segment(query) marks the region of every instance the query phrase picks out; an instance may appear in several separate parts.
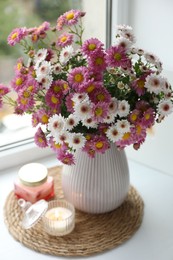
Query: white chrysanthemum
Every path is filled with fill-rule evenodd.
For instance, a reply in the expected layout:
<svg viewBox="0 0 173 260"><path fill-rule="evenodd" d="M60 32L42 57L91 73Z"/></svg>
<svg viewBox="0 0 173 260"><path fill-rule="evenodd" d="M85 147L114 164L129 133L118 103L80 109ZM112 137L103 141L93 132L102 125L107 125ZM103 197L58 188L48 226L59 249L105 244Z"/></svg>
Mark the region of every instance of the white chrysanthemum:
<svg viewBox="0 0 173 260"><path fill-rule="evenodd" d="M62 71L62 66L58 63L57 63L53 65L52 68L53 73L57 75L58 74Z"/></svg>
<svg viewBox="0 0 173 260"><path fill-rule="evenodd" d="M54 139L56 142L57 143L63 144L64 142L68 143L69 141L69 132L65 131L62 130L61 132L57 133L54 135Z"/></svg>
<svg viewBox="0 0 173 260"><path fill-rule="evenodd" d="M126 117L129 113L130 109L130 105L129 104L126 100L121 100L123 101L119 101L118 104L118 115L121 117Z"/></svg>
<svg viewBox="0 0 173 260"><path fill-rule="evenodd" d="M103 121L103 123L107 123L108 124L113 123L115 118L114 114L110 114L112 113L108 114L107 116Z"/></svg>
<svg viewBox="0 0 173 260"><path fill-rule="evenodd" d="M150 74L152 75L147 76L145 84L145 88L146 88L148 92L158 94L162 91L163 85L163 79L160 75L156 75Z"/></svg>
<svg viewBox="0 0 173 260"><path fill-rule="evenodd" d="M122 132L120 133L125 133L130 131L130 123L126 120L117 120L116 126L117 126L118 131Z"/></svg>
<svg viewBox="0 0 173 260"><path fill-rule="evenodd" d="M44 62L41 62L39 66L36 70L36 74L37 76L42 75L50 75L52 72L52 67L51 63L47 61L42 61Z"/></svg>
<svg viewBox="0 0 173 260"><path fill-rule="evenodd" d="M84 134L78 133L71 133L73 134L69 134L69 146L74 149L76 149L83 148L85 144L86 140L84 136L82 135Z"/></svg>
<svg viewBox="0 0 173 260"><path fill-rule="evenodd" d="M75 93L72 98L72 102L73 100L75 104L79 104L77 103L87 101L89 100L89 97L87 93Z"/></svg>
<svg viewBox="0 0 173 260"><path fill-rule="evenodd" d="M131 47L132 46L132 42L126 38L123 38L121 37L117 39L117 45L121 46L127 50L129 50Z"/></svg>
<svg viewBox="0 0 173 260"><path fill-rule="evenodd" d="M87 119L82 120L82 124L88 128L97 128L98 125L97 124L91 117L89 118L85 118Z"/></svg>
<svg viewBox="0 0 173 260"><path fill-rule="evenodd" d="M67 46L63 48L60 54L60 55L59 59L60 63L65 65L73 55L74 54L74 50L72 46L70 45L71 46Z"/></svg>
<svg viewBox="0 0 173 260"><path fill-rule="evenodd" d="M108 107L109 113L114 115L115 116L117 114L118 110L118 100L114 97L110 99L112 100L111 101Z"/></svg>
<svg viewBox="0 0 173 260"><path fill-rule="evenodd" d="M135 43L135 37L133 33L132 27L124 25L120 25L119 27L118 25L118 34L122 37L127 39L133 43Z"/></svg>
<svg viewBox="0 0 173 260"><path fill-rule="evenodd" d="M121 139L123 135L120 131L119 132L116 125L111 125L113 126L110 126L106 132L106 134L109 140L113 142L115 142Z"/></svg>
<svg viewBox="0 0 173 260"><path fill-rule="evenodd" d="M43 88L49 89L50 85L51 86L53 79L54 78L50 75L46 76L47 75L38 75L36 79L36 81L42 84Z"/></svg>
<svg viewBox="0 0 173 260"><path fill-rule="evenodd" d="M42 48L41 50L40 48L34 56L34 63L37 64L38 64L45 60L45 59L47 55L47 49Z"/></svg>
<svg viewBox="0 0 173 260"><path fill-rule="evenodd" d="M70 114L66 120L66 129L71 130L77 125L79 121L75 115L71 114Z"/></svg>
<svg viewBox="0 0 173 260"><path fill-rule="evenodd" d="M145 52L144 55L145 59L149 62L153 64L156 64L159 60L159 58L155 55L151 53Z"/></svg>
<svg viewBox="0 0 173 260"><path fill-rule="evenodd" d="M74 114L78 117L76 118L83 119L91 117L91 104L88 102L83 102L81 103L75 104L74 107L74 112L75 110Z"/></svg>
<svg viewBox="0 0 173 260"><path fill-rule="evenodd" d="M65 119L62 115L61 117L61 114L57 115L58 114L54 115L50 118L49 117L48 129L54 137L58 135L59 133L65 129Z"/></svg>
<svg viewBox="0 0 173 260"><path fill-rule="evenodd" d="M166 116L170 114L171 112L172 114L173 109L173 105L171 101L172 100L165 100L161 101L158 105L158 113L162 116Z"/></svg>

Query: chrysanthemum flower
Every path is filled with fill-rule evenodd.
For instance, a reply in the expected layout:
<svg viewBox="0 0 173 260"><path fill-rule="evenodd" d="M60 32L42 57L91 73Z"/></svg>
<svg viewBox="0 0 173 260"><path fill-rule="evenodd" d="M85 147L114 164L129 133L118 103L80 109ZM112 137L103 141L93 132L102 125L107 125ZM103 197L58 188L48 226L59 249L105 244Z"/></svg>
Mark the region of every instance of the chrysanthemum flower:
<svg viewBox="0 0 173 260"><path fill-rule="evenodd" d="M42 147L47 147L48 145L48 143L45 135L41 128L42 127L39 127L34 137L35 142L39 147L44 148Z"/></svg>
<svg viewBox="0 0 173 260"><path fill-rule="evenodd" d="M118 147L120 147L118 148L123 149L127 146L133 143L134 141L133 136L130 130L129 132L127 132L123 134L120 135L122 135L120 139L116 141L117 148Z"/></svg>
<svg viewBox="0 0 173 260"><path fill-rule="evenodd" d="M104 44L99 40L96 38L92 38L87 40L83 43L83 44L81 48L83 54L87 55L89 56L98 51L103 50L103 48Z"/></svg>
<svg viewBox="0 0 173 260"><path fill-rule="evenodd" d="M140 118L140 114L141 114L139 110L137 109L133 109L135 110L132 110L128 117L128 119L132 124L136 124L139 120Z"/></svg>
<svg viewBox="0 0 173 260"><path fill-rule="evenodd" d="M68 81L70 85L72 85L73 89L74 88L77 92L79 87L80 90L80 86L86 81L87 81L88 77L89 77L87 68L83 66L79 67L77 67L71 70L68 76Z"/></svg>
<svg viewBox="0 0 173 260"><path fill-rule="evenodd" d="M65 100L65 104L68 112L73 113L74 111L74 101L72 101L73 93L70 93L70 94L66 96Z"/></svg>
<svg viewBox="0 0 173 260"><path fill-rule="evenodd" d="M173 105L171 101L172 100L162 100L158 105L158 113L162 116L166 116L170 114L173 110Z"/></svg>
<svg viewBox="0 0 173 260"><path fill-rule="evenodd" d="M118 103L118 115L121 117L126 117L129 113L130 109L130 105L129 105L128 101L124 100L120 101Z"/></svg>
<svg viewBox="0 0 173 260"><path fill-rule="evenodd" d="M89 97L87 93L75 93L72 98L72 101L76 104L81 103L79 102L89 101Z"/></svg>
<svg viewBox="0 0 173 260"><path fill-rule="evenodd" d="M18 43L27 35L27 31L26 27L22 27L24 28L17 28L12 31L8 37L8 39L7 40L9 45L13 46L17 43Z"/></svg>
<svg viewBox="0 0 173 260"><path fill-rule="evenodd" d="M54 138L56 142L57 143L62 144L70 142L69 141L69 132L65 131L62 130L61 132L57 133L54 137Z"/></svg>
<svg viewBox="0 0 173 260"><path fill-rule="evenodd" d="M127 68L131 67L131 63L128 57L127 57L125 49L120 46L111 46L106 52L107 54L106 59L108 66L113 67L120 67L124 68L129 67Z"/></svg>
<svg viewBox="0 0 173 260"><path fill-rule="evenodd" d="M84 136L82 135L84 134L78 133L73 133L69 135L69 146L73 148L71 149L80 149L84 147L86 140Z"/></svg>
<svg viewBox="0 0 173 260"><path fill-rule="evenodd" d="M123 48L127 51L129 51L130 50L133 43L128 39L123 37L121 37L117 39L117 45Z"/></svg>
<svg viewBox="0 0 173 260"><path fill-rule="evenodd" d="M121 139L123 135L122 132L119 131L116 125L112 125L107 129L106 134L107 138L112 142L114 143Z"/></svg>
<svg viewBox="0 0 173 260"><path fill-rule="evenodd" d="M144 141L146 137L146 129L143 124L136 124L138 125L134 125L136 126L132 128L131 129L132 143L140 143L144 142Z"/></svg>
<svg viewBox="0 0 173 260"><path fill-rule="evenodd" d="M144 126L146 127L144 128L151 127L154 123L155 117L155 113L154 109L150 108L146 110L143 114L143 116L141 120L141 124Z"/></svg>
<svg viewBox="0 0 173 260"><path fill-rule="evenodd" d="M61 50L60 54L59 59L60 64L64 65L67 64L67 63L74 54L74 50L72 46L70 45L65 47Z"/></svg>
<svg viewBox="0 0 173 260"><path fill-rule="evenodd" d="M64 130L65 126L65 118L60 114L58 115L53 115L53 116L49 118L48 129L51 132L52 136L56 136L59 133Z"/></svg>
<svg viewBox="0 0 173 260"><path fill-rule="evenodd" d="M61 151L58 151L57 155L57 159L61 161L63 164L71 165L75 164L75 158L73 154L63 150L59 150Z"/></svg>
<svg viewBox="0 0 173 260"><path fill-rule="evenodd" d="M128 120L117 120L116 126L119 132L123 133L123 134L130 131L130 126L131 128L130 122L129 124Z"/></svg>
<svg viewBox="0 0 173 260"><path fill-rule="evenodd" d="M144 75L142 76L139 78L138 78L132 82L132 87L136 92L138 96L140 96L144 95L145 91L146 93L145 82L146 76Z"/></svg>
<svg viewBox="0 0 173 260"><path fill-rule="evenodd" d="M5 95L10 92L10 89L6 86L4 84L0 84L0 97L4 96Z"/></svg>
<svg viewBox="0 0 173 260"><path fill-rule="evenodd" d="M52 72L52 67L50 62L46 61L42 61L39 65L37 69L36 70L36 74L38 78L39 76L40 75L50 75Z"/></svg>
<svg viewBox="0 0 173 260"><path fill-rule="evenodd" d="M106 137L107 136L95 136L93 140L93 148L96 152L101 153L105 153L106 150L110 148L110 144Z"/></svg>
<svg viewBox="0 0 173 260"><path fill-rule="evenodd" d="M81 119L90 118L91 116L91 106L90 102L86 101L83 101L83 102L75 104L74 107L74 113L77 118Z"/></svg>
<svg viewBox="0 0 173 260"><path fill-rule="evenodd" d="M35 103L33 95L29 92L25 90L24 91L20 91L18 94L17 101L19 107L24 111L31 109L32 109Z"/></svg>
<svg viewBox="0 0 173 260"><path fill-rule="evenodd" d="M37 112L39 122L42 124L46 124L46 126L49 120L49 113L44 109L39 109Z"/></svg>
<svg viewBox="0 0 173 260"><path fill-rule="evenodd" d="M27 77L27 76L20 73L17 73L14 78L11 82L11 85L13 89L17 92L21 90L22 90L25 85L25 84Z"/></svg>
<svg viewBox="0 0 173 260"><path fill-rule="evenodd" d="M156 75L152 74L148 76L147 76L146 80L145 87L146 88L148 92L158 94L162 91L163 83L163 79L160 75Z"/></svg>
<svg viewBox="0 0 173 260"><path fill-rule="evenodd" d="M72 44L73 40L73 35L65 32L59 36L56 43L57 46L64 47Z"/></svg>
<svg viewBox="0 0 173 260"><path fill-rule="evenodd" d="M52 75L49 75L39 74L36 79L42 86L42 88L49 89L50 85L51 86L53 79Z"/></svg>
<svg viewBox="0 0 173 260"><path fill-rule="evenodd" d="M93 118L89 117L91 118L88 118L82 119L82 124L88 128L88 129L91 128L97 128L98 126L98 125Z"/></svg>
<svg viewBox="0 0 173 260"><path fill-rule="evenodd" d="M66 119L66 128L67 130L71 130L77 125L79 121L77 117L73 114L70 114Z"/></svg>
<svg viewBox="0 0 173 260"><path fill-rule="evenodd" d="M98 51L94 53L89 57L88 62L88 64L91 70L95 71L93 72L99 72L100 74L100 72L105 70L107 65L106 60L106 54L102 51Z"/></svg>
<svg viewBox="0 0 173 260"><path fill-rule="evenodd" d="M103 122L103 120L107 117L108 113L108 107L107 103L103 102L99 102L96 104L92 104L92 113L93 119L97 122Z"/></svg>
<svg viewBox="0 0 173 260"><path fill-rule="evenodd" d="M43 48L41 50L40 48L34 56L34 63L38 65L35 66L38 66L41 62L45 60L47 55L47 49Z"/></svg>
<svg viewBox="0 0 173 260"><path fill-rule="evenodd" d="M61 67L60 63L57 63L53 65L52 68L52 72L57 75L60 73L61 73L62 69L62 65Z"/></svg>
<svg viewBox="0 0 173 260"><path fill-rule="evenodd" d="M73 10L73 9L65 13L64 14L63 16L64 20L64 24L69 26L74 25L78 23L79 19L84 13L83 13L79 10Z"/></svg>
<svg viewBox="0 0 173 260"><path fill-rule="evenodd" d="M98 88L89 95L92 102L96 103L101 102L109 103L111 100L111 96L107 90L102 86L101 84L99 88Z"/></svg>
<svg viewBox="0 0 173 260"><path fill-rule="evenodd" d="M118 100L114 97L112 97L108 106L109 113L114 115L115 117L117 115L118 109Z"/></svg>
<svg viewBox="0 0 173 260"><path fill-rule="evenodd" d="M61 104L61 96L57 94L55 94L52 90L48 90L45 96L45 99L46 103L48 106L49 107L53 109L58 109L59 111Z"/></svg>

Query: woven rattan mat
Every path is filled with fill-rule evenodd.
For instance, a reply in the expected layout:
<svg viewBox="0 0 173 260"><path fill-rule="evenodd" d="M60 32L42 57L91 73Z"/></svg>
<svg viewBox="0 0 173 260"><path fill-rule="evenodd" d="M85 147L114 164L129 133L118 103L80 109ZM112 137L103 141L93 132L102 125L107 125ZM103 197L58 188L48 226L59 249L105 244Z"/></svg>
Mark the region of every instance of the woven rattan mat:
<svg viewBox="0 0 173 260"><path fill-rule="evenodd" d="M54 237L47 234L42 227L42 221L39 221L33 228L26 230L22 229L20 223L23 217L23 214L17 203L17 201L12 190L7 198L4 207L4 214L5 222L11 235L17 240L27 247L39 252L52 255L71 256L84 256L96 254L116 247L124 242L132 236L139 227L142 221L144 204L142 199L134 187L130 187L130 190L124 203L117 209L109 213L101 214L87 214L76 210L76 222L74 231L70 234L62 237ZM55 184L56 198L63 197L63 194L61 188L61 167L56 167L49 169L49 174L54 176Z"/></svg>

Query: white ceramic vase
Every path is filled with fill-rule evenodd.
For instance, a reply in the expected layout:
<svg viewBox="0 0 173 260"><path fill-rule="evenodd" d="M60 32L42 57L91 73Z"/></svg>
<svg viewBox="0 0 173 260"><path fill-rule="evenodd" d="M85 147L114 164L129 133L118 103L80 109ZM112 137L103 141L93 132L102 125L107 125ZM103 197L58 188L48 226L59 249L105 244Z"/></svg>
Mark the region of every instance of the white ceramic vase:
<svg viewBox="0 0 173 260"><path fill-rule="evenodd" d="M76 165L70 166L64 165L62 175L62 188L64 193L65 199L72 203L75 207L75 208L88 213L103 213L111 211L115 209L121 205L125 199L127 195L129 188L129 171L126 156L124 151L118 151L115 145L111 143L111 148L107 150L104 154L99 154L97 153L94 159L88 157L88 156L85 152L79 151L76 152Z"/></svg>

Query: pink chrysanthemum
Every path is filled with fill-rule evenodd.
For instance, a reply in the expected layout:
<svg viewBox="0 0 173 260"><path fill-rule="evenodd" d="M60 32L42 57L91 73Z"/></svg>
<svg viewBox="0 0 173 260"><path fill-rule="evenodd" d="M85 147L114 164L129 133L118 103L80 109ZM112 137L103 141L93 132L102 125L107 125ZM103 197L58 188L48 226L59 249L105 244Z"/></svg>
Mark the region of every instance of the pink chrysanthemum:
<svg viewBox="0 0 173 260"><path fill-rule="evenodd" d="M38 119L41 124L46 124L47 126L49 119L49 113L44 109L40 109L38 110L37 111Z"/></svg>
<svg viewBox="0 0 173 260"><path fill-rule="evenodd" d="M73 113L74 113L74 103L72 99L73 97L73 93L70 93L70 94L66 96L65 102L66 108L67 106L67 111Z"/></svg>
<svg viewBox="0 0 173 260"><path fill-rule="evenodd" d="M105 88L101 85L100 84L100 88L98 88L89 95L90 98L92 102L96 103L101 102L109 103L111 100L111 96L107 90L106 88Z"/></svg>
<svg viewBox="0 0 173 260"><path fill-rule="evenodd" d="M126 147L128 145L132 144L133 142L133 137L131 131L128 132L123 134L123 136L117 141L116 142L117 147L121 148L122 149Z"/></svg>
<svg viewBox="0 0 173 260"><path fill-rule="evenodd" d="M141 122L144 127L147 128L151 127L154 123L155 117L155 113L154 109L150 108L146 110L143 114L143 116Z"/></svg>
<svg viewBox="0 0 173 260"><path fill-rule="evenodd" d="M137 79L132 82L132 87L136 92L138 96L141 96L145 94L146 90L145 86L145 82L146 76L142 75L144 76L141 76L141 77Z"/></svg>
<svg viewBox="0 0 173 260"><path fill-rule="evenodd" d="M47 34L46 35L46 31L50 29L50 23L46 21L42 23L39 27L33 28L26 30L29 32L27 33L31 35L31 39L33 42L37 42L40 38L43 39L45 38Z"/></svg>
<svg viewBox="0 0 173 260"><path fill-rule="evenodd" d="M25 85L27 77L27 76L20 73L17 73L14 78L11 82L11 85L13 89L17 92L23 89Z"/></svg>
<svg viewBox="0 0 173 260"><path fill-rule="evenodd" d="M64 95L68 93L69 89L69 86L67 81L61 80L55 80L57 81L53 81L51 86L50 89L53 93L60 95Z"/></svg>
<svg viewBox="0 0 173 260"><path fill-rule="evenodd" d="M96 38L92 38L87 40L83 43L83 44L81 48L83 54L90 56L91 55L99 50L103 50L103 48L104 44L99 40Z"/></svg>
<svg viewBox="0 0 173 260"><path fill-rule="evenodd" d="M106 54L102 51L98 51L94 53L89 57L88 62L88 64L91 70L95 71L93 72L99 72L100 74L100 72L105 70L107 65L106 60Z"/></svg>
<svg viewBox="0 0 173 260"><path fill-rule="evenodd" d="M17 102L19 107L24 111L27 111L28 109L32 109L35 103L33 94L29 92L26 90L22 91L21 90L18 94Z"/></svg>
<svg viewBox="0 0 173 260"><path fill-rule="evenodd" d="M88 95L92 94L95 90L100 88L101 87L103 83L100 81L95 81L94 79L90 79L85 82L84 83L80 88L79 91L81 93L88 93Z"/></svg>
<svg viewBox="0 0 173 260"><path fill-rule="evenodd" d="M41 128L40 126L35 134L34 139L34 140L37 145L38 146L42 148L47 147L48 145L46 137L44 133Z"/></svg>
<svg viewBox="0 0 173 260"><path fill-rule="evenodd" d="M112 67L116 67L129 68L131 67L131 62L127 56L126 53L125 49L120 46L113 46L109 48L106 52L107 54L106 59L108 66Z"/></svg>
<svg viewBox="0 0 173 260"><path fill-rule="evenodd" d="M143 143L146 137L146 126L145 128L143 124L137 124L136 126L131 129L132 137L133 144L134 143Z"/></svg>
<svg viewBox="0 0 173 260"><path fill-rule="evenodd" d="M77 67L71 70L68 76L68 81L77 92L79 87L80 90L80 86L86 81L87 81L88 77L89 77L87 68L83 66L79 67Z"/></svg>
<svg viewBox="0 0 173 260"><path fill-rule="evenodd" d="M61 34L58 38L57 42L56 43L57 46L64 47L68 45L71 45L73 41L73 35L65 32L66 33Z"/></svg>
<svg viewBox="0 0 173 260"><path fill-rule="evenodd" d="M32 114L32 126L35 127L39 124L39 120L38 113L36 112Z"/></svg>
<svg viewBox="0 0 173 260"><path fill-rule="evenodd" d="M71 165L75 164L75 158L73 154L68 152L63 151L65 150L60 150L57 154L57 159L59 160L64 164Z"/></svg>
<svg viewBox="0 0 173 260"><path fill-rule="evenodd" d="M17 28L13 30L10 34L7 39L9 45L13 46L17 43L19 43L27 34L27 30L24 26L23 28Z"/></svg>
<svg viewBox="0 0 173 260"><path fill-rule="evenodd" d="M68 26L74 25L78 23L79 19L83 13L79 10L73 10L73 9L65 13L64 14L63 16L64 20L64 24Z"/></svg>
<svg viewBox="0 0 173 260"><path fill-rule="evenodd" d="M95 121L98 122L103 122L103 120L107 117L108 111L108 105L104 102L99 102L96 104L92 104L92 115Z"/></svg>
<svg viewBox="0 0 173 260"><path fill-rule="evenodd" d="M1 97L5 95L10 92L10 89L6 86L2 84L0 84L0 97Z"/></svg>
<svg viewBox="0 0 173 260"><path fill-rule="evenodd" d="M135 123L139 122L141 113L138 109L135 109L132 111L131 112L129 115L128 120L133 124L137 124Z"/></svg>
<svg viewBox="0 0 173 260"><path fill-rule="evenodd" d="M93 148L96 152L100 153L104 153L106 150L110 148L110 144L106 137L107 136L95 136L93 140Z"/></svg>
<svg viewBox="0 0 173 260"><path fill-rule="evenodd" d="M55 109L53 108L59 109L61 105L61 95L55 93L51 90L48 90L45 96L45 99L47 106L53 109Z"/></svg>

